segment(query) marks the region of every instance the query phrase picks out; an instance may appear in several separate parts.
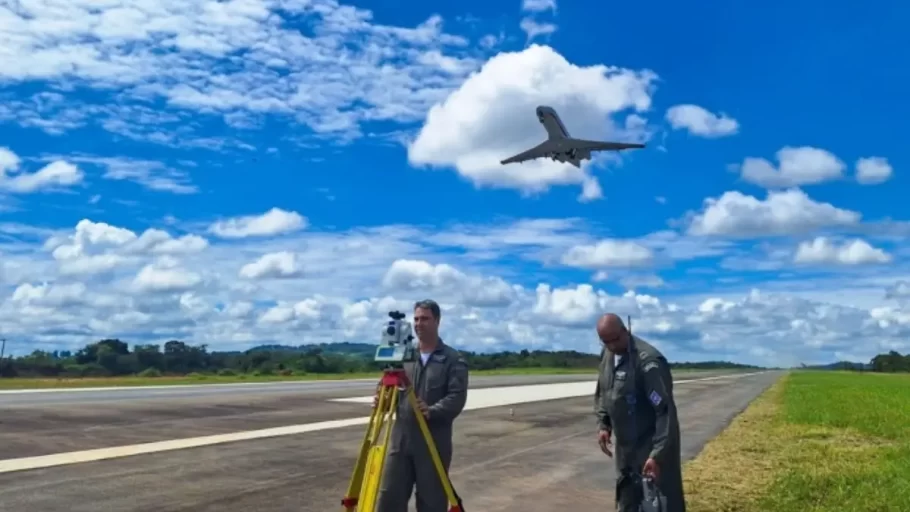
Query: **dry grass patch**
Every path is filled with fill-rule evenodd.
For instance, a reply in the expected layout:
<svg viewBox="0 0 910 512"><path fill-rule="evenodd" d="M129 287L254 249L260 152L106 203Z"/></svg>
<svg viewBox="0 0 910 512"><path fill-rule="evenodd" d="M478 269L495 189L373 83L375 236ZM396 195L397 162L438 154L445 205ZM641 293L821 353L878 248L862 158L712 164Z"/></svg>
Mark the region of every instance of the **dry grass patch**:
<svg viewBox="0 0 910 512"><path fill-rule="evenodd" d="M796 372L785 377L760 397L696 458L686 466L684 475L689 511L746 512L770 511L779 512L864 511L910 512L910 441L910 377L888 375L863 375L835 372Z"/></svg>

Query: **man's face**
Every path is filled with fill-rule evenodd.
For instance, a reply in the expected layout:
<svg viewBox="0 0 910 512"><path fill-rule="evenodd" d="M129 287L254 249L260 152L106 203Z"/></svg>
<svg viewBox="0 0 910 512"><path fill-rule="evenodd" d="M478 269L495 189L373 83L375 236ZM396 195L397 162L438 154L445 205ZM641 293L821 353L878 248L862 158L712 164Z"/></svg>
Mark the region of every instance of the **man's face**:
<svg viewBox="0 0 910 512"><path fill-rule="evenodd" d="M423 339L433 338L438 333L438 323L429 309L421 308L416 308L414 311L414 327L417 337Z"/></svg>
<svg viewBox="0 0 910 512"><path fill-rule="evenodd" d="M619 330L606 333L604 332L599 332L598 334L601 340L611 353L620 353L625 352L627 344L626 333L624 330Z"/></svg>

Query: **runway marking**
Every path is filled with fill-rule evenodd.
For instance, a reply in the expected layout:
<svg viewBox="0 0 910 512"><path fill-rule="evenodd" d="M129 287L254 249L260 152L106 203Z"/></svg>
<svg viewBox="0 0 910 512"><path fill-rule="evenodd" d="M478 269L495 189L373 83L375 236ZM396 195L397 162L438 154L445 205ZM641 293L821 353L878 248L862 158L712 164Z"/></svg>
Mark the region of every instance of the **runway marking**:
<svg viewBox="0 0 910 512"><path fill-rule="evenodd" d="M333 379L270 381L266 382L244 382L197 384L168 384L137 386L78 387L72 388L44 388L12 389L0 390L0 394L24 394L37 393L76 392L129 391L136 390L158 390L165 391L173 389L198 388L215 388L235 386L242 387L288 385L292 384L311 385L319 383L364 382L369 381L376 382L379 378L366 378L362 379Z"/></svg>
<svg viewBox="0 0 910 512"><path fill-rule="evenodd" d="M6 473L112 459L138 455L158 453L227 443L301 434L312 432L369 424L369 416L287 426L240 432L147 443L53 454L49 455L0 460L0 473ZM592 395L595 381L588 382L472 389L469 395L465 410L481 409L515 404ZM738 379L766 372L744 373L675 381L676 384L724 379ZM365 397L371 402L373 397Z"/></svg>
<svg viewBox="0 0 910 512"><path fill-rule="evenodd" d="M593 394L596 380L584 382L514 386L507 386L492 388L483 388L483 394L469 393L465 409L472 409L568 398L574 398ZM681 384L722 379L733 379L757 374L762 372L754 372L743 374L735 374L680 380L675 380L673 384ZM372 404L373 395L365 396L334 399L327 400L335 402Z"/></svg>

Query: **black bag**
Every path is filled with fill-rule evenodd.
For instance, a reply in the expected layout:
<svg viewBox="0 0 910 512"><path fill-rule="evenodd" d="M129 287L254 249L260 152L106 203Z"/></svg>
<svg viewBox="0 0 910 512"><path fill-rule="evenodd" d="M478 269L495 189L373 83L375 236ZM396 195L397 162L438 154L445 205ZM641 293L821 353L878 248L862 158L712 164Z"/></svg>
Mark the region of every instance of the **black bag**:
<svg viewBox="0 0 910 512"><path fill-rule="evenodd" d="M666 498L662 493L654 480L649 477L643 477L640 473L633 471L622 471L617 481L616 500L617 506L623 505L625 510L640 512L665 512L667 508Z"/></svg>

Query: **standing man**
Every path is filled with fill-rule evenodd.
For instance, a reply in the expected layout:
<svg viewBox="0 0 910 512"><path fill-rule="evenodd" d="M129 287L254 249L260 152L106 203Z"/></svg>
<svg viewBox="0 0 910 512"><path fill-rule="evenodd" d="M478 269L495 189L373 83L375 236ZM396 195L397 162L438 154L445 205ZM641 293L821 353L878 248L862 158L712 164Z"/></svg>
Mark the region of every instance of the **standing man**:
<svg viewBox="0 0 910 512"><path fill-rule="evenodd" d="M444 468L448 474L453 452L452 425L465 406L468 386L468 368L465 360L456 349L444 344L438 333L441 314L439 305L433 300L423 300L414 305L414 329L418 338L419 361L405 364L405 369L416 393L419 410L414 412L404 392L400 394L396 421L391 436L378 501L377 512L407 512L412 492L416 486L416 503L418 512L447 512L449 505L445 492L414 414L424 415Z"/></svg>
<svg viewBox="0 0 910 512"><path fill-rule="evenodd" d="M667 512L686 512L682 480L680 432L668 361L655 347L630 333L619 316L605 313L598 321L597 333L604 346L595 395L595 410L599 425L598 440L601 450L615 460L617 476L616 499L618 512L637 511L640 488L634 480L634 475L651 476L667 500ZM615 438L615 450L611 451L611 444Z"/></svg>

